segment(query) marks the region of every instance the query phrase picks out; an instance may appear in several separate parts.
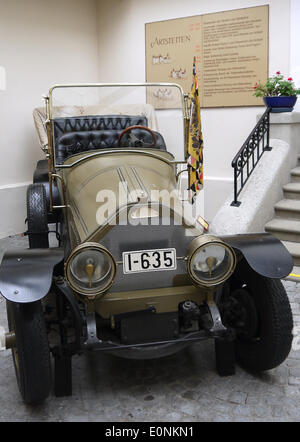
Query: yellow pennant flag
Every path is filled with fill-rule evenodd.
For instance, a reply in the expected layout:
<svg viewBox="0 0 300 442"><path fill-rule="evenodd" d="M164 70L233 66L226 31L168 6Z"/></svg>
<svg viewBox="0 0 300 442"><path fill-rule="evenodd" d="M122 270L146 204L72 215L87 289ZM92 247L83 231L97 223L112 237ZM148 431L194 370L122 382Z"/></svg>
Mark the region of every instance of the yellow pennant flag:
<svg viewBox="0 0 300 442"><path fill-rule="evenodd" d="M189 186L191 201L194 203L195 198L203 186L203 139L201 125L199 95L196 71L196 59L194 56L193 69L193 82L190 94L191 110L188 139L188 159L189 181Z"/></svg>

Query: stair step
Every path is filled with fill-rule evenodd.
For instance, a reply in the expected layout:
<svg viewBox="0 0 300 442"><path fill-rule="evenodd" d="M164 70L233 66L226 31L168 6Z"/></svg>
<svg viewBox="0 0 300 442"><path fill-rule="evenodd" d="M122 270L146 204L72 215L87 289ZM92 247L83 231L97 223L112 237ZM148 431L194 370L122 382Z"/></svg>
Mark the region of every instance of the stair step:
<svg viewBox="0 0 300 442"><path fill-rule="evenodd" d="M297 167L291 170L291 174L292 182L300 182L300 167Z"/></svg>
<svg viewBox="0 0 300 442"><path fill-rule="evenodd" d="M292 182L294 183L289 183L284 185L283 187L284 195L286 199L299 199L300 201L300 182Z"/></svg>
<svg viewBox="0 0 300 442"><path fill-rule="evenodd" d="M290 275L289 275L285 278L284 279L289 281L300 282L300 267L298 266L294 266L294 267Z"/></svg>
<svg viewBox="0 0 300 442"><path fill-rule="evenodd" d="M289 219L291 218L300 220L300 200L290 199L284 199L276 203L274 207L276 216Z"/></svg>
<svg viewBox="0 0 300 442"><path fill-rule="evenodd" d="M274 218L266 224L265 229L268 232L272 233L274 236L283 241L300 242L300 221L282 218Z"/></svg>
<svg viewBox="0 0 300 442"><path fill-rule="evenodd" d="M300 266L300 243L291 242L287 241L282 241L283 245L285 246L292 256L293 257L294 265L296 266ZM300 280L299 281L300 283Z"/></svg>

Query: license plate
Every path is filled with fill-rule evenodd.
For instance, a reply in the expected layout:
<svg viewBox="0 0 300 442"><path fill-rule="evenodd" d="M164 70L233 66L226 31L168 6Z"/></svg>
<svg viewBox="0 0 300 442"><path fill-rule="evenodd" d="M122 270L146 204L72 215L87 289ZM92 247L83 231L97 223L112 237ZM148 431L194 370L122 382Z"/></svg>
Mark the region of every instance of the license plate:
<svg viewBox="0 0 300 442"><path fill-rule="evenodd" d="M166 249L142 250L139 251L123 252L123 271L125 274L142 272L155 271L172 270L176 269L176 249L172 248Z"/></svg>

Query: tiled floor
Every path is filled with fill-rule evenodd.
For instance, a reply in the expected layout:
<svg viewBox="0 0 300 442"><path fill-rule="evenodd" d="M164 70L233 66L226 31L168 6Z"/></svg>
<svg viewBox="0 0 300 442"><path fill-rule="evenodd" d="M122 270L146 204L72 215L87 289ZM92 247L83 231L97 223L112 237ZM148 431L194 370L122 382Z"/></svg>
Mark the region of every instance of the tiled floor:
<svg viewBox="0 0 300 442"><path fill-rule="evenodd" d="M88 354L73 358L73 397L57 398L51 395L44 405L34 408L26 406L21 401L16 383L12 359L10 351L0 352L0 421L101 421L112 422L116 421L135 422L146 421L150 422L223 421L300 421L300 350L293 350L286 361L278 368L256 376L237 367L236 376L221 378L215 372L214 347L212 340L192 346L175 355L162 359L147 361L126 360L103 354ZM291 302L295 325L300 325L300 285L292 282L284 282ZM0 249L11 247L24 247L26 239L14 237L0 241ZM5 302L1 296L0 305L0 325L6 324Z"/></svg>

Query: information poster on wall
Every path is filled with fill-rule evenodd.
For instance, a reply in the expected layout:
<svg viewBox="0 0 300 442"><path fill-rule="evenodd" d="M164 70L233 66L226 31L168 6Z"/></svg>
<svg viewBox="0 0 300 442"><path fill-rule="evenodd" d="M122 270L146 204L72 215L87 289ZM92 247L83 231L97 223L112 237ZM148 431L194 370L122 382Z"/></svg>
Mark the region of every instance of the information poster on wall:
<svg viewBox="0 0 300 442"><path fill-rule="evenodd" d="M146 82L167 82L177 83L181 85L185 93L189 93L191 88L193 58L196 57L196 70L199 83L201 107L209 108L214 107L255 106L264 104L261 100L253 96L253 87L257 81L265 82L268 74L269 5L189 17L145 24L146 50ZM148 101L157 108L173 108L178 107L178 97L172 96L172 91L166 87L160 87L148 93Z"/></svg>

